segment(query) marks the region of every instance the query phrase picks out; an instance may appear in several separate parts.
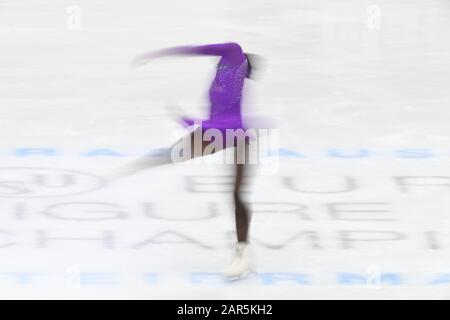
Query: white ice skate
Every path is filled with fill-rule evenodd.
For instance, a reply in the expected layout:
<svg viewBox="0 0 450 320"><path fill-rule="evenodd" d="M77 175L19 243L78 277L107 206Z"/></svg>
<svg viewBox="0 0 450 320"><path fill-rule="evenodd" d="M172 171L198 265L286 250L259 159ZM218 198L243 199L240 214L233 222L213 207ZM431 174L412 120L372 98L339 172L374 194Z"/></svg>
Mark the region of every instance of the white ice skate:
<svg viewBox="0 0 450 320"><path fill-rule="evenodd" d="M225 272L225 276L230 280L232 280L244 277L251 272L251 260L250 249L249 245L245 242L237 242L236 246L234 259L233 259L231 264Z"/></svg>

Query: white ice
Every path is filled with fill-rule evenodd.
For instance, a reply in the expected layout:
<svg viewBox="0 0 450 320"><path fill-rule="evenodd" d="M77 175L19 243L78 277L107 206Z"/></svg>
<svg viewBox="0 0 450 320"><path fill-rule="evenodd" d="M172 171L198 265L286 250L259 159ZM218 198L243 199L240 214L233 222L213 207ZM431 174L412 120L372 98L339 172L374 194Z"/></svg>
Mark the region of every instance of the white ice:
<svg viewBox="0 0 450 320"><path fill-rule="evenodd" d="M282 0L104 1L3 0L0 5L0 298L211 298L216 299L263 298L450 298L450 202L449 198L450 164L450 91L450 2L443 0ZM179 134L179 126L172 120L169 106L176 103L189 115L203 115L207 108L205 96L216 60L204 57L163 59L136 71L128 66L132 58L143 51L176 45L237 41L246 50L266 57L268 64L264 79L246 84L245 111L273 119L278 123L280 148L300 153L303 157L281 156L277 172L255 176L250 196L254 207L252 238L258 275L232 284L204 276L191 280L195 273L220 273L231 259L234 227L229 193L205 193L225 186L201 186L199 182L226 183L231 173L226 166L189 164L146 171L103 189L93 175L141 156L150 149L168 146ZM38 191L32 184L56 169L84 172L75 174L79 185L66 193L48 187ZM331 149L349 153L367 148L367 157L349 159L333 156ZM349 177L354 190L336 193L315 193L311 191L341 190ZM24 148L50 148L56 153L30 155ZM121 156L91 156L99 148L117 151Z"/></svg>

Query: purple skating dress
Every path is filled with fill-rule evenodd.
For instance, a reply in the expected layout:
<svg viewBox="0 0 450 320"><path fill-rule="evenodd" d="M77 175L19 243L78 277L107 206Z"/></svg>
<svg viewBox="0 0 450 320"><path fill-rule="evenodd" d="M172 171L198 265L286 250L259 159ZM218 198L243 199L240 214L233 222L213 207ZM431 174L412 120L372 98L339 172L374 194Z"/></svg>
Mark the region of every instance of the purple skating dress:
<svg viewBox="0 0 450 320"><path fill-rule="evenodd" d="M248 62L240 46L235 43L224 43L199 46L190 46L170 48L159 51L152 56L181 55L212 55L221 57L217 69L216 75L209 91L210 107L208 119L201 119L183 118L181 119L184 126L192 126L195 124L200 124L203 131L214 128L219 130L225 135L225 129L245 129L242 122L241 107L241 102L244 80L248 74Z"/></svg>

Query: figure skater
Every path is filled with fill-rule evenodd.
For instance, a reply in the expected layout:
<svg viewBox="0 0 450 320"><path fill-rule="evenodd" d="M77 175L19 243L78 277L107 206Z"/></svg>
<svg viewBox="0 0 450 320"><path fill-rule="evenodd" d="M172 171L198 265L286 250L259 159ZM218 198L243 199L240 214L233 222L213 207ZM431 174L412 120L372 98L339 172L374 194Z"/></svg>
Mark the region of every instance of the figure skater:
<svg viewBox="0 0 450 320"><path fill-rule="evenodd" d="M237 241L236 245L235 256L229 268L225 271L225 275L231 278L242 276L252 270L249 249L249 229L251 216L249 209L242 199L241 188L244 176L248 170L249 136L235 136L227 139L227 132L239 130L243 132L249 129L244 126L241 111L241 100L245 78L252 77L253 62L259 58L255 55L244 53L241 47L235 43L225 43L197 46L190 46L174 47L147 53L137 56L133 61L134 66L143 65L156 58L168 56L187 55L204 55L220 57L215 77L209 90L210 105L208 118L201 120L182 117L180 120L185 127L199 126L191 130L187 137L182 139L164 153L154 157L145 157L118 169L113 174L108 176L108 180L133 174L142 170L179 161L175 159L173 151L175 146L180 147L184 154L183 161L206 155L205 151L210 142L203 138L207 130L216 130L223 134L222 148L216 146L208 154L227 148L232 147L237 155L235 165L235 177L233 195L235 210L235 218Z"/></svg>

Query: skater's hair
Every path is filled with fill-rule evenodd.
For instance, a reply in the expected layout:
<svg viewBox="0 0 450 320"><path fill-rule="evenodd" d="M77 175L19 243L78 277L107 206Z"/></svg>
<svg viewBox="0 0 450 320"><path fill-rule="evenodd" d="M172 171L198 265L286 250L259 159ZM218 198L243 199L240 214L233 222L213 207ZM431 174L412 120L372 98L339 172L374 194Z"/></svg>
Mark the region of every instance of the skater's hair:
<svg viewBox="0 0 450 320"><path fill-rule="evenodd" d="M249 57L250 54L246 53L244 54L247 60L247 71L246 76L247 78L251 78L252 72L252 63Z"/></svg>
<svg viewBox="0 0 450 320"><path fill-rule="evenodd" d="M258 77L258 76L264 68L264 60L261 56L251 53L244 53L245 56L247 60L248 65L246 77L254 80L260 77Z"/></svg>
<svg viewBox="0 0 450 320"><path fill-rule="evenodd" d="M265 61L266 60L259 55L251 53L244 53L245 56L247 60L247 65L248 65L247 69L246 78L250 79L255 80L259 79L266 66ZM216 65L219 66L219 64Z"/></svg>

